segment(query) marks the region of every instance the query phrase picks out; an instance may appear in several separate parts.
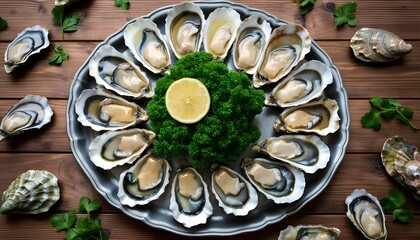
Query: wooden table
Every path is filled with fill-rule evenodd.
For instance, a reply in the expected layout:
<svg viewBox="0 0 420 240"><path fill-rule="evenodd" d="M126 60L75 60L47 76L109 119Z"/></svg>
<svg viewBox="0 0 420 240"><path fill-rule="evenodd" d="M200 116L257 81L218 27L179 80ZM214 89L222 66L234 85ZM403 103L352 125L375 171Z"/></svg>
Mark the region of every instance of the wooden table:
<svg viewBox="0 0 420 240"><path fill-rule="evenodd" d="M420 134L397 120L385 121L380 131L362 129L360 121L362 115L370 109L369 98L375 95L393 98L416 111L412 122L420 128L420 2L416 0L390 1L368 0L358 1L357 15L358 23L354 28L347 26L336 29L332 14L322 7L329 1L318 1L314 10L307 15L302 23L297 4L289 0L242 0L238 1L252 8L258 8L287 21L304 24L315 41L326 51L340 71L349 99L351 117L350 138L345 157L327 188L295 215L258 231L232 236L231 239L277 239L278 233L288 225L315 224L338 227L342 232L340 239L362 239L361 235L346 217L344 200L355 188L363 188L379 198L385 196L391 187L403 192L407 199L406 206L415 212L414 219L408 224L393 223L390 214L386 214L386 223L390 239L417 239L420 234L420 204L396 182L387 175L380 162L380 151L385 140L395 135L405 136L412 144L420 146ZM61 39L59 27L53 25L51 14L53 0L30 1L26 0L0 1L0 16L8 21L9 27L0 33L0 52L4 53L7 46L23 28L38 24L49 29L52 45L14 73L9 75L0 69L0 116L4 116L8 109L27 94L46 95L55 113L52 123L41 129L32 131L0 142L0 190L4 191L17 176L30 169L45 169L58 176L62 193L61 199L48 213L37 215L0 215L0 239L63 239L63 233L56 233L48 221L52 214L78 208L79 198L84 195L102 200L103 207L99 215L104 227L111 230L111 239L180 239L184 237L156 229L124 215L117 209L111 206L95 190L73 156L66 131L66 107L73 76L98 43L117 30L129 20L149 13L157 8L180 2L167 0L131 0L130 10L126 11L114 7L111 0L85 1L72 7L73 11L81 13L82 18L78 32L65 34L65 40ZM361 27L375 27L385 29L399 35L415 47L413 52L394 62L383 64L368 64L358 61L353 55L349 46L350 37ZM70 54L70 59L61 66L48 65L48 59L53 53L53 43L60 43ZM347 1L333 1L338 5Z"/></svg>

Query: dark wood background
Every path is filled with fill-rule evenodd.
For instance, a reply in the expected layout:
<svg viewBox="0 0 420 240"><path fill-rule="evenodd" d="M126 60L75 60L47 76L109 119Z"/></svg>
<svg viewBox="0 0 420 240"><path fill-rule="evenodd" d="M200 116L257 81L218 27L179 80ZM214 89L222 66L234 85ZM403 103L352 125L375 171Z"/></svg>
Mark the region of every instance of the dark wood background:
<svg viewBox="0 0 420 240"><path fill-rule="evenodd" d="M351 116L350 139L345 156L331 182L323 192L295 215L258 231L232 236L231 239L277 239L278 233L288 225L311 224L320 224L339 228L342 232L340 239L362 239L361 235L346 217L344 200L355 188L363 188L379 198L385 196L391 187L403 192L407 199L406 206L414 210L415 216L409 224L392 223L391 214L386 214L386 223L390 239L417 239L420 234L420 203L386 174L380 162L380 151L385 140L395 135L405 136L412 144L420 146L420 134L396 120L385 121L380 131L362 129L360 121L362 115L370 109L369 98L375 95L393 98L416 111L412 122L420 128L420 0L386 1L364 0L358 2L357 14L358 24L354 28L347 26L336 29L332 14L323 7L328 1L318 0L314 10L303 19L299 15L298 5L288 0L243 0L236 1L252 8L258 8L287 21L304 24L315 41L326 51L340 71L348 95ZM97 44L119 29L130 19L145 15L158 8L181 2L166 0L131 0L130 10L126 11L113 7L113 0L86 0L73 6L72 10L81 13L82 18L77 32L65 34L65 40L61 39L59 27L53 25L51 14L54 0L25 0L5 1L0 2L0 16L8 21L9 27L0 33L0 52L4 53L7 46L24 28L37 24L49 29L52 45L32 59L27 65L8 75L0 69L0 117L4 115L12 105L28 94L36 94L48 97L55 114L51 123L42 129L34 131L0 142L0 191L4 191L17 176L30 169L45 169L58 176L62 194L61 199L48 213L37 215L0 215L0 239L63 239L63 233L56 233L48 221L52 214L78 208L78 200L82 195L101 199L103 207L99 215L104 227L111 230L111 239L180 239L184 237L154 228L124 215L117 209L111 206L96 192L72 155L66 131L66 105L73 76ZM359 61L353 56L348 42L355 32L362 27L373 27L385 29L398 35L414 46L413 52L394 62L382 64L367 64ZM53 53L53 43L60 43L70 54L70 59L61 66L48 65L48 59ZM339 5L347 1L332 1Z"/></svg>

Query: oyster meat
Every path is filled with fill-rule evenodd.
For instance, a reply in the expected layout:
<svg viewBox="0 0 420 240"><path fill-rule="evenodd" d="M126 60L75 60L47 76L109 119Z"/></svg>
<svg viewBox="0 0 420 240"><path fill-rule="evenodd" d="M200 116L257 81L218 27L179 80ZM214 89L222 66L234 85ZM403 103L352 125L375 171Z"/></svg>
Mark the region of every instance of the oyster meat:
<svg viewBox="0 0 420 240"><path fill-rule="evenodd" d="M103 45L98 49L89 62L89 74L95 78L97 84L101 85L110 90L112 90L120 95L138 98L144 97L149 98L154 95L154 90L151 83L145 73L129 59L110 45Z"/></svg>
<svg viewBox="0 0 420 240"><path fill-rule="evenodd" d="M420 201L420 155L417 149L417 147L411 144L404 138L400 136L395 136L386 140L383 146L381 154L382 162L388 174L392 177L403 186L409 189L412 193L415 198Z"/></svg>
<svg viewBox="0 0 420 240"><path fill-rule="evenodd" d="M314 135L284 135L277 137L272 137L261 141L251 146L252 151L261 152L269 155L270 157L287 163L308 173L313 173L319 169L325 168L330 158L330 151L327 145L318 137Z"/></svg>
<svg viewBox="0 0 420 240"><path fill-rule="evenodd" d="M387 62L395 60L404 55L410 53L413 49L413 45L405 43L403 39L396 35L390 32L381 29L371 28L362 28L354 34L350 42L350 47L352 48L354 56L363 61L368 62Z"/></svg>
<svg viewBox="0 0 420 240"><path fill-rule="evenodd" d="M215 196L219 203L219 206L222 207L227 214L232 214L236 216L243 216L247 215L249 211L253 210L258 204L258 196L256 191L248 181L243 178L240 174L229 168L221 165L216 164L212 166L212 175L211 180L212 186L212 190Z"/></svg>
<svg viewBox="0 0 420 240"><path fill-rule="evenodd" d="M153 150L149 150L141 159L139 159L135 165L120 174L118 196L122 204L132 207L136 205L144 205L159 198L164 193L165 189L169 182L169 173L171 168L167 160L157 157L153 155Z"/></svg>
<svg viewBox="0 0 420 240"><path fill-rule="evenodd" d="M379 201L374 196L369 193L364 189L355 189L351 195L346 198L345 202L347 206L347 210L346 215L352 222L363 234L367 239L378 240L387 240L387 231L385 223L385 216Z"/></svg>
<svg viewBox="0 0 420 240"><path fill-rule="evenodd" d="M241 166L244 170L246 175L252 184L263 194L269 199L273 200L276 204L283 203L289 203L298 200L303 194L306 185L303 172L298 169L286 164L271 161L261 158L244 158L241 163Z"/></svg>
<svg viewBox="0 0 420 240"><path fill-rule="evenodd" d="M27 95L10 109L6 115L4 116L0 125L0 141L9 136L18 134L24 131L32 129L38 129L50 122L52 117L53 113L52 109L48 103L48 101L46 97L35 95Z"/></svg>
<svg viewBox="0 0 420 240"><path fill-rule="evenodd" d="M148 120L148 116L145 110L136 104L119 97L99 88L97 89L85 89L78 98L75 105L75 110L78 115L77 119L82 125L91 127L94 131L111 130L120 130L135 125L140 122L144 122Z"/></svg>
<svg viewBox="0 0 420 240"><path fill-rule="evenodd" d="M279 235L278 240L334 240L338 239L338 238L341 233L341 231L337 228L332 227L332 228L319 225L301 225L294 227L289 225L286 229L282 230Z"/></svg>
<svg viewBox="0 0 420 240"><path fill-rule="evenodd" d="M39 213L46 212L57 202L60 197L60 190L58 184L58 180L56 176L49 172L44 170L28 170L27 172L23 173L12 182L3 194L2 199L3 203L0 208L0 214L11 213L37 214Z"/></svg>
<svg viewBox="0 0 420 240"><path fill-rule="evenodd" d="M17 35L17 36L8 46L5 52L4 62L5 60L4 66L6 73L10 73L17 67L23 64L33 55L48 47L50 43L48 36L48 30L36 24L35 26L27 28Z"/></svg>
<svg viewBox="0 0 420 240"><path fill-rule="evenodd" d="M89 147L89 156L92 162L97 166L107 170L119 165L130 164L134 162L145 150L152 142L156 136L154 132L144 129L135 128L135 129L116 131L109 131L96 137L91 143Z"/></svg>

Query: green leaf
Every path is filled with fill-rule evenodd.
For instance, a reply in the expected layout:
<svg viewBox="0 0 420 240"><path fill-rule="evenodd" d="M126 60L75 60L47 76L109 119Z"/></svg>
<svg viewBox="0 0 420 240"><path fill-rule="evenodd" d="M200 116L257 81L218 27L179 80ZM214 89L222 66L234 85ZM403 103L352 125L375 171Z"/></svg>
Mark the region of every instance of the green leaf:
<svg viewBox="0 0 420 240"><path fill-rule="evenodd" d="M294 1L296 2L300 2L300 11L302 15L304 15L313 10L314 6L316 2L316 0L304 0L302 1Z"/></svg>
<svg viewBox="0 0 420 240"><path fill-rule="evenodd" d="M357 22L355 12L357 7L357 3L355 2L348 2L335 9L334 9L333 13L335 21L337 27L341 26L347 23L350 26L356 26Z"/></svg>
<svg viewBox="0 0 420 240"><path fill-rule="evenodd" d="M49 58L49 64L51 64L60 65L63 61L68 60L69 56L69 55L59 44L55 44L55 49L54 47L55 53L55 54Z"/></svg>
<svg viewBox="0 0 420 240"><path fill-rule="evenodd" d="M130 1L128 0L114 0L114 5L120 9L123 10L128 10L130 7Z"/></svg>
<svg viewBox="0 0 420 240"><path fill-rule="evenodd" d="M412 108L406 107L404 108L400 108L399 111L402 114L406 117L408 118L412 118L414 114L414 112Z"/></svg>
<svg viewBox="0 0 420 240"><path fill-rule="evenodd" d="M402 223L408 223L413 217L413 213L411 209L399 208L400 209L396 209L393 211L392 218L393 221L397 220Z"/></svg>
<svg viewBox="0 0 420 240"><path fill-rule="evenodd" d="M99 200L97 199L95 199L91 201L90 200L88 197L83 196L80 200L79 206L79 210L82 211L86 211L89 215L91 211L94 211L100 208L101 206L101 204Z"/></svg>
<svg viewBox="0 0 420 240"><path fill-rule="evenodd" d="M371 105L375 107L380 108L382 100L380 96L375 96L371 98L370 101Z"/></svg>
<svg viewBox="0 0 420 240"><path fill-rule="evenodd" d="M79 23L80 19L80 15L78 14L69 14L71 15L66 15L63 22L63 31L66 32L72 32L77 30L78 28L77 24Z"/></svg>
<svg viewBox="0 0 420 240"><path fill-rule="evenodd" d="M361 120L363 129L364 128L372 128L375 130L379 130L381 127L380 113L376 112L375 109L371 108L371 110L363 116Z"/></svg>
<svg viewBox="0 0 420 240"><path fill-rule="evenodd" d="M402 208L405 203L405 199L404 195L400 192L393 188L391 188L390 190L389 188L388 196L390 200L394 203L397 208Z"/></svg>
<svg viewBox="0 0 420 240"><path fill-rule="evenodd" d="M53 18L53 23L58 26L62 26L62 24L64 16L64 6L55 6L51 11Z"/></svg>
<svg viewBox="0 0 420 240"><path fill-rule="evenodd" d="M70 211L65 213L53 215L50 219L50 221L52 225L56 230L57 232L63 230L69 229L72 227L76 220L76 215L74 210Z"/></svg>
<svg viewBox="0 0 420 240"><path fill-rule="evenodd" d="M0 17L0 31L5 30L8 26L8 22L4 19Z"/></svg>
<svg viewBox="0 0 420 240"><path fill-rule="evenodd" d="M400 103L395 100L391 98L388 98L388 100L389 104L397 108L398 108L402 105Z"/></svg>
<svg viewBox="0 0 420 240"><path fill-rule="evenodd" d="M396 207L394 203L387 197L384 197L379 200L379 201L381 205L385 211L393 211Z"/></svg>

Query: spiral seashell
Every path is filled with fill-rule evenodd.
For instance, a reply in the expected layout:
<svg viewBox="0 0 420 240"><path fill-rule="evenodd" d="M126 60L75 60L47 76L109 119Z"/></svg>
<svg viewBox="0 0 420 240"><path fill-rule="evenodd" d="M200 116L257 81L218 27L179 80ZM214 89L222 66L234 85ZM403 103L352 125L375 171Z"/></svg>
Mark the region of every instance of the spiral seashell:
<svg viewBox="0 0 420 240"><path fill-rule="evenodd" d="M405 43L403 39L396 35L387 31L381 29L371 28L362 28L354 34L350 42L350 46L353 50L354 55L359 59L366 62L388 62L396 59L404 55L410 53L413 49L413 45Z"/></svg>

